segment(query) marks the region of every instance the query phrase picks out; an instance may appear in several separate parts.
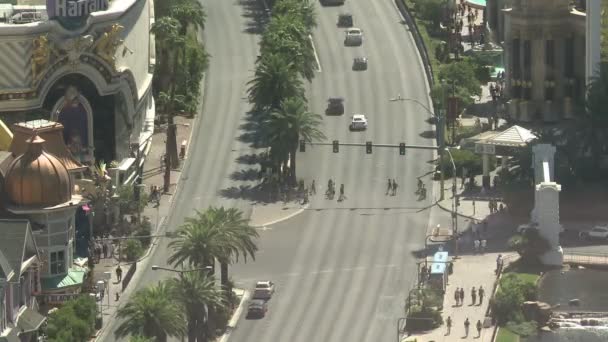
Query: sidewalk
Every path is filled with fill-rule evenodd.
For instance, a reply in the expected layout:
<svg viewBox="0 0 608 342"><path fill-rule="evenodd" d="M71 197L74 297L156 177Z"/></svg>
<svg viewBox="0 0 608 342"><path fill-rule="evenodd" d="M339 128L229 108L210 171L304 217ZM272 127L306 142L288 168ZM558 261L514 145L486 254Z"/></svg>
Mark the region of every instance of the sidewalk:
<svg viewBox="0 0 608 342"><path fill-rule="evenodd" d="M104 272L111 272L112 276L109 282L110 305L108 307L108 298L104 298L101 304L103 309L103 327L96 334L98 338L107 326L109 320L113 319L121 299L116 302L116 293L122 294L122 283L117 281L115 270L119 262L114 258L107 258L101 259L99 264L96 264L93 273L94 283L103 279ZM163 172L161 168L161 157L165 152L165 141L166 135L164 129L156 127L152 140L150 150L146 157L143 173L143 181L145 191L149 193L151 185L155 185L162 189L163 183ZM176 188L177 182L181 175L181 169L171 171L171 184L169 193L163 193L160 201L160 205L157 206L155 202L150 202L143 211L141 217L148 217L152 225L152 235L156 234L170 212L172 196ZM178 147L184 139L189 142L191 135L191 129L194 119L180 116L175 116L175 122L177 126L176 134ZM123 271L123 279L131 264L122 262L121 267ZM148 248L140 260L146 257L150 253L151 249L155 242L153 238L149 248ZM118 256L117 246L114 247L114 255ZM188 148L186 154L186 159L189 154ZM183 165L183 161L179 164Z"/></svg>
<svg viewBox="0 0 608 342"><path fill-rule="evenodd" d="M445 323L440 327L427 333L418 334L402 339L402 341L415 340L419 342L425 342L429 341L442 342L465 340L491 342L494 328L486 317L489 301L497 279L495 273L497 256L501 253L503 257L512 254L501 251L496 251L485 253L475 253L473 246L474 234L473 229L479 229L482 238L487 239L489 247L493 245L493 237L505 234L503 218L500 214L490 214L487 198L495 198L490 194L483 196L470 195L461 197L458 209L459 222L468 222L459 228L459 232L464 233L459 240L460 251L458 259L453 259L453 273L449 277L444 299L442 316ZM434 181L434 194L438 209L436 215L450 217L453 202L452 193L452 179L445 179L444 200L438 202L440 191L440 181ZM482 305L471 305L471 290L474 286L477 290L482 285L485 293ZM456 288L464 288L465 296L464 305L456 306L454 295ZM441 225L439 235L452 235L452 227ZM482 222L485 218L488 222L487 229L482 232L481 225L472 226L473 222ZM448 315L452 320L451 334L446 335L447 329L445 325ZM484 327L479 338L475 327L479 319ZM469 333L465 338L464 321L468 317L470 322ZM460 179L457 179L457 194L461 195ZM428 234L433 234L437 227L431 224ZM443 242L449 239L438 239L434 242ZM477 183L482 179L478 176Z"/></svg>

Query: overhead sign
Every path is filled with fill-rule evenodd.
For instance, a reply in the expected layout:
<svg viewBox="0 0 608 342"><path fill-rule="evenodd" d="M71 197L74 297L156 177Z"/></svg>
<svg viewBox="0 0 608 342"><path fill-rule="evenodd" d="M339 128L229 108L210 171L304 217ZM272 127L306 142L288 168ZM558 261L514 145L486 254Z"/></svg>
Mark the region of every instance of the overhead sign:
<svg viewBox="0 0 608 342"><path fill-rule="evenodd" d="M59 21L61 25L67 29L76 29L84 25L89 15L94 12L107 10L109 6L109 0L46 0L46 6L49 19L55 19Z"/></svg>

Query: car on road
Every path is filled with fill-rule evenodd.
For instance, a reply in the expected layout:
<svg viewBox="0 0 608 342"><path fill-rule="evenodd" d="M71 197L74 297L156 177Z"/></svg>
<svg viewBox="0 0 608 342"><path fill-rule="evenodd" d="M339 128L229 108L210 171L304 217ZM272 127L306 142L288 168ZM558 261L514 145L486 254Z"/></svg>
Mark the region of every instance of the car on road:
<svg viewBox="0 0 608 342"><path fill-rule="evenodd" d="M584 239L608 239L608 226L596 226L589 230L579 232L579 237L583 238Z"/></svg>
<svg viewBox="0 0 608 342"><path fill-rule="evenodd" d="M258 281L256 284L253 296L254 299L258 299L267 300L271 298L275 290L275 284L271 281Z"/></svg>
<svg viewBox="0 0 608 342"><path fill-rule="evenodd" d="M530 222L528 223L522 224L518 226L516 232L519 234L524 234L525 232L526 231L530 229L538 229L538 224L534 222Z"/></svg>
<svg viewBox="0 0 608 342"><path fill-rule="evenodd" d="M340 115L344 114L345 110L344 103L344 99L342 98L337 97L333 97L328 99L328 104L326 110L326 115Z"/></svg>
<svg viewBox="0 0 608 342"><path fill-rule="evenodd" d="M352 119L349 127L351 131L352 130L366 130L368 126L368 122L366 116L363 114L356 114L352 116Z"/></svg>
<svg viewBox="0 0 608 342"><path fill-rule="evenodd" d="M363 39L363 33L361 29L352 27L346 30L344 44L347 46L355 46L362 45Z"/></svg>
<svg viewBox="0 0 608 342"><path fill-rule="evenodd" d="M259 299L252 299L248 305L247 318L261 318L265 317L266 313L268 310L268 305L266 301Z"/></svg>
<svg viewBox="0 0 608 342"><path fill-rule="evenodd" d="M355 58L354 59L352 69L356 71L361 70L367 70L368 66L368 59L365 57L357 57Z"/></svg>
<svg viewBox="0 0 608 342"><path fill-rule="evenodd" d="M346 13L341 13L340 15L339 13L337 25L339 27L352 27L353 25L353 18L352 14Z"/></svg>

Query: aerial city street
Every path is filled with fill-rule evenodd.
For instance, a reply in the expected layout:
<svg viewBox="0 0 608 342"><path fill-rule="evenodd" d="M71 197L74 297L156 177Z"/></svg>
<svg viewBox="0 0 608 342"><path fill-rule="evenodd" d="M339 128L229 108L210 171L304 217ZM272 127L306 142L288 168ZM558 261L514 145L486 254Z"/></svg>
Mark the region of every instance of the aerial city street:
<svg viewBox="0 0 608 342"><path fill-rule="evenodd" d="M189 342L488 341L607 341L608 303L604 296L608 261L608 177L608 0L51 0L0 0L0 341L105 342Z"/></svg>

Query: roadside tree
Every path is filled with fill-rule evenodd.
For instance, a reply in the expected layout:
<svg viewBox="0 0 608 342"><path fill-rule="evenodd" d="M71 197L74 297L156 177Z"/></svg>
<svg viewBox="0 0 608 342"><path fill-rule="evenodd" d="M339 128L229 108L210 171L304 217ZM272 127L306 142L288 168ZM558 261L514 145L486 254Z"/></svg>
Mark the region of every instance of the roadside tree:
<svg viewBox="0 0 608 342"><path fill-rule="evenodd" d="M289 177L291 182L295 185L296 179L296 154L300 139L309 142L320 140L324 140L325 136L320 129L322 118L320 115L309 112L306 103L300 98L288 98L283 101L279 109L270 113L265 121L264 127L267 129L266 135L270 146L283 146L289 155L290 164L289 171Z"/></svg>
<svg viewBox="0 0 608 342"><path fill-rule="evenodd" d="M124 338L130 335L136 336L139 335L149 338L154 338L158 342L166 342L168 337L181 337L185 335L186 329L184 315L180 307L176 302L172 300L172 295L167 284L160 282L156 285L147 287L136 292L130 300L125 306L118 309L117 317L123 321L116 330L114 335L118 338Z"/></svg>
<svg viewBox="0 0 608 342"><path fill-rule="evenodd" d="M279 108L282 101L287 98L292 97L301 97L304 93L302 82L294 70L293 63L280 54L265 54L257 61L257 65L253 79L248 82L248 94L249 100L253 105L255 111L259 111L270 110Z"/></svg>
<svg viewBox="0 0 608 342"><path fill-rule="evenodd" d="M189 342L200 342L207 341L214 336L208 336L206 326L208 319L205 308L217 309L226 305L222 294L215 286L215 280L209 277L203 272L184 272L179 277L168 280L167 285L169 287L172 299L176 301L183 309L187 323L187 336Z"/></svg>

